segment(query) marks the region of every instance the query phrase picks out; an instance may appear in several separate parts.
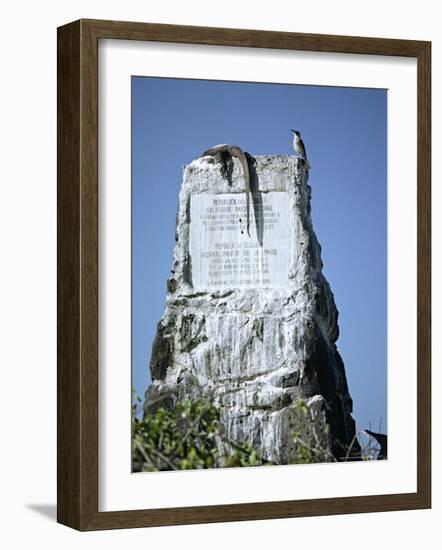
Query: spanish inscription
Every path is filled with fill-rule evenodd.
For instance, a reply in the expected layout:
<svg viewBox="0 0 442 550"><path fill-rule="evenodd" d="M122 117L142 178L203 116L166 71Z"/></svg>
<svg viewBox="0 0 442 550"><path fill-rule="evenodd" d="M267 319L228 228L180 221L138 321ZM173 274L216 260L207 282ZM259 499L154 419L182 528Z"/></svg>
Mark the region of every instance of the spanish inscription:
<svg viewBox="0 0 442 550"><path fill-rule="evenodd" d="M285 286L288 282L289 258L289 198L287 192L269 192L267 193L254 193L251 198L250 213L250 232L247 234L247 216L246 199L244 194L199 194L191 196L190 213L190 248L191 282L196 289L207 289Z"/></svg>

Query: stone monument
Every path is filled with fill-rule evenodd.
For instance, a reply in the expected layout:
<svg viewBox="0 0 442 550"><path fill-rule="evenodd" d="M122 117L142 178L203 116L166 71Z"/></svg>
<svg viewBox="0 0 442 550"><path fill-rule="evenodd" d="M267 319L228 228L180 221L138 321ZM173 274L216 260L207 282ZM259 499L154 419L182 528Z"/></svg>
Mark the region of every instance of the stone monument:
<svg viewBox="0 0 442 550"><path fill-rule="evenodd" d="M256 163L251 168L251 185L250 230L248 234L244 178L239 161L234 158L227 177L222 176L219 163L213 157L202 157L185 166L176 225L176 240L164 314L158 325L150 366L153 381L146 393L144 408L147 413L161 407L172 408L180 397L209 398L221 405L222 423L227 439L238 444L250 443L263 459L280 465L295 462L298 450L292 433L326 460L339 460L358 455L359 450L343 362L335 345L338 335L338 314L330 287L322 273L321 249L313 230L310 212L311 190L306 169L301 160L285 155L256 157ZM304 415L298 411L301 402Z"/></svg>

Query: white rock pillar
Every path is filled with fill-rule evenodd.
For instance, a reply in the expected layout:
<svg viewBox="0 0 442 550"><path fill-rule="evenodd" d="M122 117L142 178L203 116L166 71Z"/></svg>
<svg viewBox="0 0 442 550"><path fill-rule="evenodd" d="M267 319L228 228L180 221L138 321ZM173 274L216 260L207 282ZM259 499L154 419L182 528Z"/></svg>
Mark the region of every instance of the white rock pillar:
<svg viewBox="0 0 442 550"><path fill-rule="evenodd" d="M256 164L251 169L253 191L250 212L250 235L247 231L244 179L240 163L235 159L227 178L221 176L220 165L213 157L199 158L185 167L176 226L176 241L164 315L160 321L153 346L151 364L152 383L146 393L145 412L174 405L179 397L208 397L222 404L222 417L226 438L239 443L251 443L264 459L281 464L293 462L298 449L292 438L295 430L309 446L320 448L323 457L342 459L355 436L355 427L343 363L335 344L338 337L338 314L330 287L322 273L321 249L313 230L310 212L311 189L308 183L308 174L298 159L288 156L256 156ZM294 405L300 398L307 406L307 412L302 418ZM359 447L356 440L353 451L357 454Z"/></svg>

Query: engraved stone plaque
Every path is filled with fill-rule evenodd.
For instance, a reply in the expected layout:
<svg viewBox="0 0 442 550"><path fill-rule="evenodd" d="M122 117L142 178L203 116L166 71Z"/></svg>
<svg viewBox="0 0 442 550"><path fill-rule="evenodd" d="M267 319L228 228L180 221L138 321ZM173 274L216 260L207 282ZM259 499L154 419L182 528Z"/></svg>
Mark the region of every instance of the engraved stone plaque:
<svg viewBox="0 0 442 550"><path fill-rule="evenodd" d="M249 234L247 229L246 197L244 193L221 194L196 194L191 196L190 209L190 263L191 283L195 289L206 289L273 287L287 286L288 280L290 247L289 230L289 197L287 192L258 192L251 195Z"/></svg>

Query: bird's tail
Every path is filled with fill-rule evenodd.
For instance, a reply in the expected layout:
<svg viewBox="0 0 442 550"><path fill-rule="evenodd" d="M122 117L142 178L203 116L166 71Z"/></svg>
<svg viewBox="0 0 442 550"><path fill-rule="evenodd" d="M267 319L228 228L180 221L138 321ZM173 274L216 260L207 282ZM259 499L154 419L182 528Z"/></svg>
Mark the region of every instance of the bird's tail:
<svg viewBox="0 0 442 550"><path fill-rule="evenodd" d="M312 169L311 168L311 166L307 157L298 155L300 156L295 157L298 159L298 164L300 161L302 165L308 170Z"/></svg>

